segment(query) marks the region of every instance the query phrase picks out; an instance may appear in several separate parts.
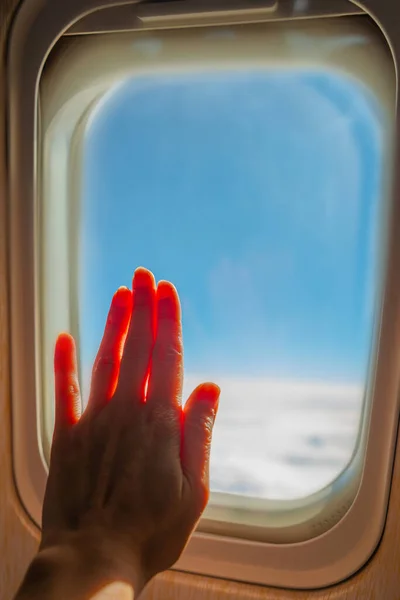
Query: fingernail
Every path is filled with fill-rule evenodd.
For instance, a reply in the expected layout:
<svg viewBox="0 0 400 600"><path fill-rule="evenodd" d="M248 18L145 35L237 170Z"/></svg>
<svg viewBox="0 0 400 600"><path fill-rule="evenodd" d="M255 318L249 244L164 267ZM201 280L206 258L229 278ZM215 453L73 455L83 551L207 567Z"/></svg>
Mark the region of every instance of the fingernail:
<svg viewBox="0 0 400 600"><path fill-rule="evenodd" d="M73 355L75 351L75 343L73 338L70 334L62 332L58 337L56 343L54 354L54 366L56 371L72 370L74 363Z"/></svg>
<svg viewBox="0 0 400 600"><path fill-rule="evenodd" d="M202 389L202 396L203 394L205 399L214 401L219 399L221 391L220 387L217 384L213 383L205 383Z"/></svg>
<svg viewBox="0 0 400 600"><path fill-rule="evenodd" d="M135 271L133 279L133 288L148 287L155 287L155 280L153 274L149 270L142 267L138 267Z"/></svg>
<svg viewBox="0 0 400 600"><path fill-rule="evenodd" d="M180 307L176 289L170 282L164 281L159 281L157 289L157 313L159 318L173 319L176 320L180 318Z"/></svg>
<svg viewBox="0 0 400 600"><path fill-rule="evenodd" d="M113 303L118 306L126 306L130 298L131 294L130 290L125 286L122 286L118 288L114 295L113 302Z"/></svg>
<svg viewBox="0 0 400 600"><path fill-rule="evenodd" d="M157 287L157 295L159 300L168 299L174 294L175 288L171 282L164 280L160 280Z"/></svg>

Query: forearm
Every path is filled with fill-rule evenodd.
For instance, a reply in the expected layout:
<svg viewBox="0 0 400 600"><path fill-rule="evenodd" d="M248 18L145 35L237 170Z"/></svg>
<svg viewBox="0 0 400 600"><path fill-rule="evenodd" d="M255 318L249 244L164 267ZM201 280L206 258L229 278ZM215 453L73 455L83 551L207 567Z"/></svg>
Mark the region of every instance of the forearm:
<svg viewBox="0 0 400 600"><path fill-rule="evenodd" d="M128 569L120 562L89 546L78 547L71 545L63 545L50 548L39 552L29 567L15 600L110 600L108 599L129 600L137 598L143 586L140 578L135 570Z"/></svg>

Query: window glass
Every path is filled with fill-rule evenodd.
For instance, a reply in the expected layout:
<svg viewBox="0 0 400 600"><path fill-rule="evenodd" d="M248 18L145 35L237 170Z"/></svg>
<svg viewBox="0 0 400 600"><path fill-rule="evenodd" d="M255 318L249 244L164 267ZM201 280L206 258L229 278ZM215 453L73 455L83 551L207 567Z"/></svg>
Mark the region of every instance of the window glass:
<svg viewBox="0 0 400 600"><path fill-rule="evenodd" d="M215 429L211 474L211 490L269 499L292 499L304 497L331 483L349 463L356 444L366 386L375 314L382 187L382 116L370 92L360 82L337 71L299 68L213 71L132 77L115 87L98 103L89 120L84 138L82 184L79 221L79 256L78 291L81 369L86 400L91 367L99 343L112 293L122 284L129 285L134 268L142 264L153 271L157 279L170 279L177 287L182 302L185 355L185 396L202 380L215 380L222 388L220 411Z"/></svg>

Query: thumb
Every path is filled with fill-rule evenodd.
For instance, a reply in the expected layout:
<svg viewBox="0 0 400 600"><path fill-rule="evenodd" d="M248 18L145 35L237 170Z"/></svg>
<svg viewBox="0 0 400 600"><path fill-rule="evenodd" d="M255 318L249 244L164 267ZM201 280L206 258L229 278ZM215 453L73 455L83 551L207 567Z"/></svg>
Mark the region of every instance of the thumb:
<svg viewBox="0 0 400 600"><path fill-rule="evenodd" d="M204 506L208 500L209 490L209 462L213 427L218 408L220 388L212 383L206 383L198 386L189 397L183 409L183 423L181 457L183 473L195 489L202 489L205 493Z"/></svg>
<svg viewBox="0 0 400 600"><path fill-rule="evenodd" d="M61 432L64 429L75 424L79 420L81 412L81 404L77 370L75 342L73 338L69 334L63 333L58 336L56 343L54 357L55 387L55 433Z"/></svg>

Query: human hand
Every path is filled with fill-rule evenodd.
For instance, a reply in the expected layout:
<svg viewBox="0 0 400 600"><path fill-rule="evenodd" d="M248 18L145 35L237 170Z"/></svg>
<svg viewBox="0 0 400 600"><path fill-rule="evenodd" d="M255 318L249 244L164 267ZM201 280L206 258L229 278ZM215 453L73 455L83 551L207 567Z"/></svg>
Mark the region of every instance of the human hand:
<svg viewBox="0 0 400 600"><path fill-rule="evenodd" d="M41 551L67 546L78 548L83 561L96 559L113 579L128 580L137 594L155 574L172 566L180 556L206 505L209 495L209 456L212 431L218 405L219 387L210 383L199 385L191 395L183 409L181 403L183 370L180 304L175 288L169 282L159 282L157 289L151 272L141 268L135 272L132 291L121 287L113 297L102 341L94 364L88 404L82 416L74 342L66 333L58 337L55 352L56 416L49 475L43 510Z"/></svg>

